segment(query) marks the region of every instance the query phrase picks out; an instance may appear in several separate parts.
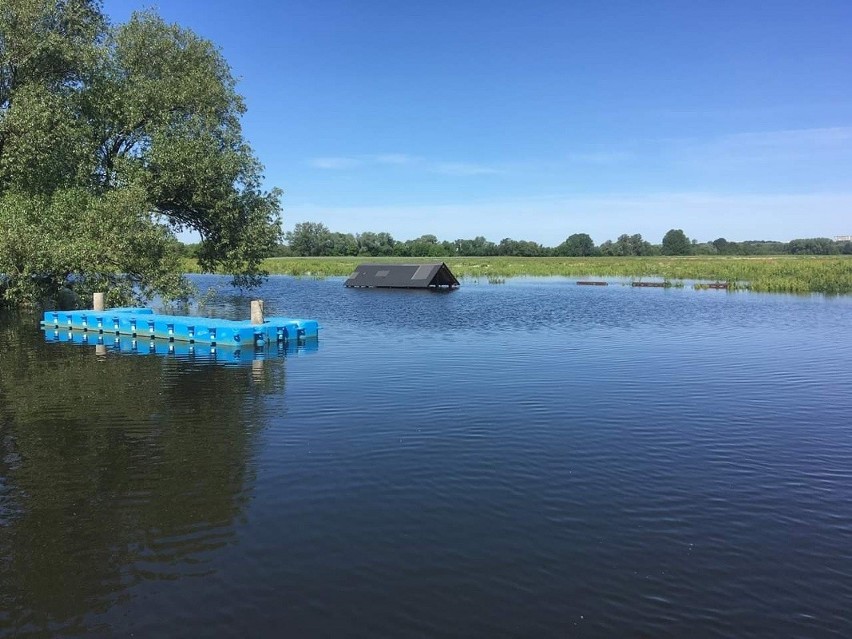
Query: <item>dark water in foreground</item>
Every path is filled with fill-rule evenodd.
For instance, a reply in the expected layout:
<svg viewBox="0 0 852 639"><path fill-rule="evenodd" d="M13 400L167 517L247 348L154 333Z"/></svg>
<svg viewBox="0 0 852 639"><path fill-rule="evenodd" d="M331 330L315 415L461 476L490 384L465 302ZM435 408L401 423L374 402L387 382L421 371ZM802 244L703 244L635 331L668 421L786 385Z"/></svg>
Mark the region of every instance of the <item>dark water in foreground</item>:
<svg viewBox="0 0 852 639"><path fill-rule="evenodd" d="M32 323L0 318L0 635L6 636L566 637L852 637L852 299L801 298L706 291L578 287L565 280L511 280L503 286L467 282L454 293L344 290L341 282L272 278L262 293L268 313L318 318L324 327L318 346L230 366L168 356L96 355L94 347L47 343ZM215 313L247 318L248 299L223 294ZM225 281L206 277L201 287Z"/></svg>

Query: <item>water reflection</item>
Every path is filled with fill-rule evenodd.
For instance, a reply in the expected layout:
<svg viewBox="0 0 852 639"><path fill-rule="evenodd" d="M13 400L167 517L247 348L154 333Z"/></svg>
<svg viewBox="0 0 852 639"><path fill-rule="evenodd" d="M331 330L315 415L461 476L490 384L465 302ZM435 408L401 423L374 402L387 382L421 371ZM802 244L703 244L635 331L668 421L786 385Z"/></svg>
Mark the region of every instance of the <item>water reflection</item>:
<svg viewBox="0 0 852 639"><path fill-rule="evenodd" d="M30 323L0 320L0 563L0 631L35 636L82 632L90 619L128 596L128 589L141 581L185 579L211 572L210 554L234 541L234 525L240 519L254 484L253 460L258 433L269 422L264 397L284 395L287 352L245 352L221 347L212 352L187 345L81 334L38 335ZM125 354L166 355L128 358ZM292 354L308 351L295 347Z"/></svg>
<svg viewBox="0 0 852 639"><path fill-rule="evenodd" d="M77 330L56 329L47 327L42 330L45 342L73 344L79 346L93 346L97 356L104 357L111 353L130 355L158 355L200 363L209 363L225 365L243 365L256 367L256 362L274 358L292 357L316 352L319 347L318 339L313 339L267 344L257 347L253 346L213 345L155 339L137 338L125 335L102 334Z"/></svg>
<svg viewBox="0 0 852 639"><path fill-rule="evenodd" d="M608 286L597 289L548 280L464 287L450 295L355 291L336 281L278 277L258 292L270 313L322 319L323 349L294 360L291 353L235 362L151 351L146 340L128 354L110 344L47 342L34 321L0 321L0 635L184 636L374 636L415 637L512 636L678 637L697 632L703 637L852 636L847 602L851 599L852 437L848 415L852 345L842 338L852 321L852 300ZM228 297L218 307L226 318L245 316L247 301Z"/></svg>

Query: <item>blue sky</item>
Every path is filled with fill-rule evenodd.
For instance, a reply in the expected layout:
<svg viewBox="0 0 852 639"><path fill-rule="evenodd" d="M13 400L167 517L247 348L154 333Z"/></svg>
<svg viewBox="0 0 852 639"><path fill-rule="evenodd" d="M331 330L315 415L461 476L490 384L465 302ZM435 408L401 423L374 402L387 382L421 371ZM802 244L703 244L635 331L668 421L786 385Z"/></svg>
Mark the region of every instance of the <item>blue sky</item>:
<svg viewBox="0 0 852 639"><path fill-rule="evenodd" d="M508 237L556 245L574 232L587 232L598 242L636 232L655 243L673 226L698 239L778 239L852 234L852 1L674 0L526 0L282 0L171 0L156 4L123 0L105 0L104 8L114 22L124 22L133 10L147 7L217 43L231 66L248 105L243 131L266 168L266 184L284 189L284 227L311 220L343 232L388 231L400 241L429 233L448 240L484 235L493 242Z"/></svg>

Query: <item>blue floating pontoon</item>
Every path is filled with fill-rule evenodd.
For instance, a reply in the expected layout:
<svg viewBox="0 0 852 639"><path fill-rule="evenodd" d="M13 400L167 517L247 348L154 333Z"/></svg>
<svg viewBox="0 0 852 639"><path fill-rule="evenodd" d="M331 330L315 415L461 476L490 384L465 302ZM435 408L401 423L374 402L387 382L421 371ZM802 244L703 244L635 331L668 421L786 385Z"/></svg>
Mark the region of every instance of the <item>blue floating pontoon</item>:
<svg viewBox="0 0 852 639"><path fill-rule="evenodd" d="M127 335L133 337L145 337L181 342L217 345L250 346L263 342L281 343L294 342L318 337L318 321L281 317L267 318L263 324L252 324L248 321L239 321L188 316L159 315L147 308L114 308L103 311L82 310L72 311L45 311L42 323L44 328L89 331L102 334Z"/></svg>

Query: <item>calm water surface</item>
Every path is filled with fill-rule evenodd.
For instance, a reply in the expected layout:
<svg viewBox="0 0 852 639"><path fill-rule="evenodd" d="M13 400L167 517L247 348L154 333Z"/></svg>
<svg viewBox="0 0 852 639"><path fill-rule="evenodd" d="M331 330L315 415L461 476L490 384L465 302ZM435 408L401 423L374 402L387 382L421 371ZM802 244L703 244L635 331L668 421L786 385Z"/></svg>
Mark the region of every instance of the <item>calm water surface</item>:
<svg viewBox="0 0 852 639"><path fill-rule="evenodd" d="M563 279L512 280L501 286L468 281L455 293L347 290L340 279L318 281L278 277L261 290L268 313L317 318L324 327L317 345L234 365L212 364L201 357L96 354L94 346L48 343L31 318L0 317L0 635L20 637L97 636L232 637L848 637L852 636L852 299L734 294L711 291L579 287ZM249 297L233 295L222 278L197 278L198 284L222 289L210 314L247 318Z"/></svg>

